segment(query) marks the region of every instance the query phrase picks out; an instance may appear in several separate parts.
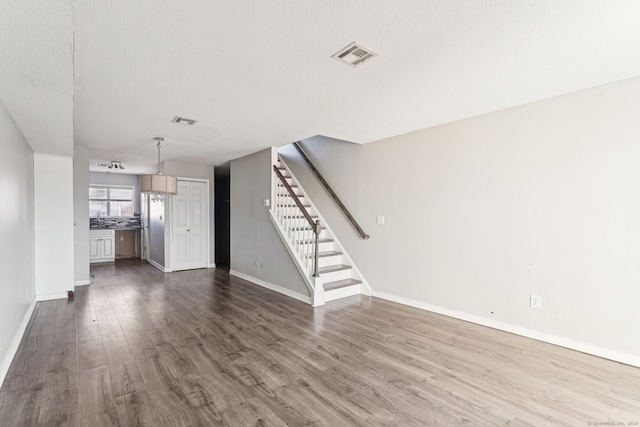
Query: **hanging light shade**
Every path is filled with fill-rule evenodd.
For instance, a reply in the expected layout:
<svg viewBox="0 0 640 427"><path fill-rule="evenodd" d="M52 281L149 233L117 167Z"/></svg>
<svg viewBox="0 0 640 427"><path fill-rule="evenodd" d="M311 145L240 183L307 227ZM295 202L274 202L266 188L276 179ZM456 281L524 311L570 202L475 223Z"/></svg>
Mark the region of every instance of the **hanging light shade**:
<svg viewBox="0 0 640 427"><path fill-rule="evenodd" d="M177 178L173 176L163 175L160 169L160 154L161 142L165 139L160 137L156 137L158 153L158 166L156 174L150 174L142 175L140 183L141 193L150 194L153 200L164 200L165 197L177 194Z"/></svg>

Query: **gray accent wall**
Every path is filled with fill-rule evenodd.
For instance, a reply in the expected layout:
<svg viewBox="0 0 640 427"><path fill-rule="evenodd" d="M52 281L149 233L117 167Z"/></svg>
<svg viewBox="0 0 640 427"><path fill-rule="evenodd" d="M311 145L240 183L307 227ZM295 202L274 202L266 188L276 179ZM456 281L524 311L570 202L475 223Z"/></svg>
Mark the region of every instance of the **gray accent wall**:
<svg viewBox="0 0 640 427"><path fill-rule="evenodd" d="M231 161L230 169L231 191L230 204L231 218L230 231L231 269L238 272L305 296L310 295L307 287L270 219L269 208L264 205L264 200L271 197L272 158L275 149L266 149L250 155Z"/></svg>
<svg viewBox="0 0 640 427"><path fill-rule="evenodd" d="M516 331L533 331L533 335L590 349L601 355L637 360L640 349L636 325L640 325L640 175L640 77L359 146L318 136L303 142L309 155L371 237L365 242L353 231L290 146L281 148L281 153L370 284L378 295ZM542 296L542 309L529 308L530 294ZM385 215L385 225L376 224L377 215Z"/></svg>
<svg viewBox="0 0 640 427"><path fill-rule="evenodd" d="M73 171L74 207L74 275L76 285L83 284L89 284L90 279L89 238L89 196L88 192L89 184L89 151L88 147L74 146Z"/></svg>
<svg viewBox="0 0 640 427"><path fill-rule="evenodd" d="M34 154L2 103L0 103L0 144L2 155L0 155L0 242L0 275L0 384L9 367L12 358L21 337L23 322L36 295L35 280L35 255L34 172Z"/></svg>

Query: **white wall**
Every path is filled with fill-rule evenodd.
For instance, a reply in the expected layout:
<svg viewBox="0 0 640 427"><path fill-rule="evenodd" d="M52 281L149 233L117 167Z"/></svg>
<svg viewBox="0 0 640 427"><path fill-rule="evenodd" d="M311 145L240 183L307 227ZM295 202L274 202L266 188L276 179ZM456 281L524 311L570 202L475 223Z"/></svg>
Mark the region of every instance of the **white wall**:
<svg viewBox="0 0 640 427"><path fill-rule="evenodd" d="M89 213L88 202L89 198L88 194L89 182L89 151L88 147L74 146L73 171L74 207L74 273L75 285L85 285L90 283L89 237Z"/></svg>
<svg viewBox="0 0 640 427"><path fill-rule="evenodd" d="M66 291L74 289L74 234L73 221L74 217L73 186L73 165L71 157L59 156L35 153L34 158L35 227L36 294L39 300L66 298Z"/></svg>
<svg viewBox="0 0 640 427"><path fill-rule="evenodd" d="M231 271L286 290L288 294L298 296L302 299L308 299L310 295L307 287L270 219L268 207L263 204L264 199L271 199L272 149L267 149L247 156L231 161L230 172L231 189L230 214L231 218L230 235Z"/></svg>
<svg viewBox="0 0 640 427"><path fill-rule="evenodd" d="M0 280L0 386L16 351L30 315L35 303L35 295L34 184L33 152L9 115L2 103L0 103L0 186Z"/></svg>
<svg viewBox="0 0 640 427"><path fill-rule="evenodd" d="M289 147L282 150L292 169L369 282L376 295L556 343L640 366L640 344L636 326L640 324L640 262L640 119L640 77L360 146L321 138L307 141L305 145L313 161L340 196L371 237L369 241L360 240ZM529 294L542 295L542 310L529 308ZM385 215L385 225L376 225L376 215Z"/></svg>

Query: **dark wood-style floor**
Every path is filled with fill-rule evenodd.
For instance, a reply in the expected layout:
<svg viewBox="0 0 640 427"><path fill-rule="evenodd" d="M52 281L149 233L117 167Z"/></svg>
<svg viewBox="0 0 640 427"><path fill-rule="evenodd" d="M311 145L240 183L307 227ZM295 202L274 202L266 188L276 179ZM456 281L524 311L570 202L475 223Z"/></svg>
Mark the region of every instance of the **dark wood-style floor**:
<svg viewBox="0 0 640 427"><path fill-rule="evenodd" d="M640 422L640 369L378 299L361 296L347 298L316 309L214 269L165 274L138 260L92 267L93 285L79 288L73 301L61 300L39 303L8 375L0 391L0 425L123 426L280 426L287 425L366 426L457 425L482 426L533 426L554 425L581 426L609 421L627 423Z"/></svg>

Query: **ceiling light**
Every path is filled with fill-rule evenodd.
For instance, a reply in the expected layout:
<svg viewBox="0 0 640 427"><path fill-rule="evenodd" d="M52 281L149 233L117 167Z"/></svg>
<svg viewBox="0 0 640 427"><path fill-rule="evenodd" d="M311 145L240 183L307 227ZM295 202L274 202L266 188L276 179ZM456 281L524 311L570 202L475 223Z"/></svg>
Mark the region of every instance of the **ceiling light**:
<svg viewBox="0 0 640 427"><path fill-rule="evenodd" d="M110 169L119 169L123 170L125 169L122 165L120 161L111 161L108 163L96 163L95 166L102 167L106 167Z"/></svg>
<svg viewBox="0 0 640 427"><path fill-rule="evenodd" d="M161 137L156 137L158 154L158 166L156 174L150 174L142 175L140 183L141 193L148 194L150 195L153 201L164 201L166 197L177 194L177 178L173 176L163 175L160 169L160 154L161 142L165 139Z"/></svg>
<svg viewBox="0 0 640 427"><path fill-rule="evenodd" d="M350 66L355 68L361 65L365 62L377 56L378 54L360 44L353 42L331 56L333 58Z"/></svg>
<svg viewBox="0 0 640 427"><path fill-rule="evenodd" d="M195 125L197 122L196 120L184 118L176 116L175 116L172 122L176 123L183 124L191 126Z"/></svg>
<svg viewBox="0 0 640 427"><path fill-rule="evenodd" d="M111 161L109 165L107 167L110 169L118 169L123 170L125 169L119 161Z"/></svg>

